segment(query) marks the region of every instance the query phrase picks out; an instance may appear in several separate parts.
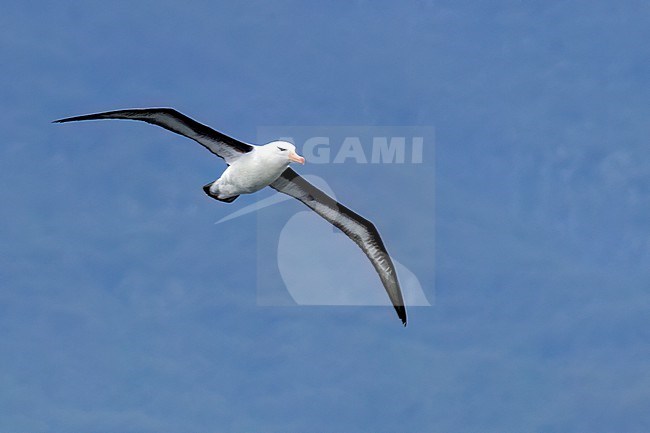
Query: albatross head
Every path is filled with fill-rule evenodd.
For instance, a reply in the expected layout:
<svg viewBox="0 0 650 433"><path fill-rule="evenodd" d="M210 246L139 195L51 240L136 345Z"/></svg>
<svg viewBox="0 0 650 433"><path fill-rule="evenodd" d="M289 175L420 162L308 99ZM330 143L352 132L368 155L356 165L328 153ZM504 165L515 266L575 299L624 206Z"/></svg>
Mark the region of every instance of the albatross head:
<svg viewBox="0 0 650 433"><path fill-rule="evenodd" d="M305 164L305 159L301 156L296 153L294 145L288 142L284 141L275 141L267 144L263 147L265 151L284 162L288 164L291 162L296 162L301 164Z"/></svg>

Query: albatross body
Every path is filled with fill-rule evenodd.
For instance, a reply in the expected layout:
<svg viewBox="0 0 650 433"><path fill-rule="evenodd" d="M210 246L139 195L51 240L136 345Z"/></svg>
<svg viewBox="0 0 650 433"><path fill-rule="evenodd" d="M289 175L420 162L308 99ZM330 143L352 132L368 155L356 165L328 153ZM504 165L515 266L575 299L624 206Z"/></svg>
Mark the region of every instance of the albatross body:
<svg viewBox="0 0 650 433"><path fill-rule="evenodd" d="M294 144L284 141L274 141L262 146L244 143L212 129L170 108L149 108L120 110L72 117L53 121L58 123L87 120L110 119L124 119L144 121L161 127L194 140L225 161L228 166L218 179L205 185L203 189L210 197L223 202L233 202L239 195L253 193L268 186L280 192L296 198L344 233L360 247L372 263L402 323L406 326L407 318L402 294L393 263L375 226L369 221L333 199L304 179L289 166L292 162L304 164L305 160L296 153Z"/></svg>
<svg viewBox="0 0 650 433"><path fill-rule="evenodd" d="M239 156L224 172L221 177L214 182L204 186L206 193L215 199L228 202L232 201L242 194L250 194L270 185L288 168L290 162L296 162L304 164L304 158L296 154L294 144L282 141L275 141L263 146L253 146L252 150Z"/></svg>

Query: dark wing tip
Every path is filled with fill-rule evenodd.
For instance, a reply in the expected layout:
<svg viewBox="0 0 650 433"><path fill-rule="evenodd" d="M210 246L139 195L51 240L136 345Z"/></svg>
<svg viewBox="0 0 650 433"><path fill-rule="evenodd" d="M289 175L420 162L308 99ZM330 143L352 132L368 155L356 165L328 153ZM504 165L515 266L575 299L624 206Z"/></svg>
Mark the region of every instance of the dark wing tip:
<svg viewBox="0 0 650 433"><path fill-rule="evenodd" d="M404 327L408 326L407 325L407 318L405 306L395 305L394 307L398 315L402 322Z"/></svg>
<svg viewBox="0 0 650 433"><path fill-rule="evenodd" d="M101 119L101 115L99 114L91 114L89 115L76 116L72 117L59 119L52 121L52 123L63 123L75 121Z"/></svg>
<svg viewBox="0 0 650 433"><path fill-rule="evenodd" d="M136 120L142 120L133 117L137 114L146 114L158 112L164 113L170 115L181 115L178 111L169 107L162 107L160 108L139 108L115 110L90 114L76 116L54 120L52 123L62 123L75 121L108 119L115 118L120 118L124 119L133 118Z"/></svg>

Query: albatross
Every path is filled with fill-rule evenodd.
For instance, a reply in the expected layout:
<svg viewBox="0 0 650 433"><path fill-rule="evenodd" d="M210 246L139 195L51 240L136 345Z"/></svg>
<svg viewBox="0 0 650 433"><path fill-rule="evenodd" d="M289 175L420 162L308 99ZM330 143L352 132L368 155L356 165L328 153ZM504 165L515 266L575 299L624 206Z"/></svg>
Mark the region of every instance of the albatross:
<svg viewBox="0 0 650 433"><path fill-rule="evenodd" d="M212 153L224 160L228 167L218 179L203 186L205 193L212 198L222 202L231 203L242 194L250 194L268 186L281 193L286 194L300 201L331 224L339 229L360 247L374 267L403 325L407 325L407 316L402 294L394 265L374 224L335 200L308 182L289 166L292 162L304 164L305 159L297 154L294 145L285 141L273 141L264 145L255 145L246 143L221 133L188 117L172 108L147 108L145 109L125 109L71 117L55 120L54 123L107 119L122 119L142 121L158 126L196 141Z"/></svg>

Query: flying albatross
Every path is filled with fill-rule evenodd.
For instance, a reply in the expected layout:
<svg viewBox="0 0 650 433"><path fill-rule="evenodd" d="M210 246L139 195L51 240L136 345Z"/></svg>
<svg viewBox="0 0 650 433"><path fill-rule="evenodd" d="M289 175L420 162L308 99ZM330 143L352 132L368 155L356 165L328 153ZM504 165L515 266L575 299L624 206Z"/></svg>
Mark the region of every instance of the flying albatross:
<svg viewBox="0 0 650 433"><path fill-rule="evenodd" d="M304 165L305 159L296 153L294 144L284 141L274 141L262 146L248 144L223 134L190 118L171 108L148 108L119 110L78 116L55 120L54 123L104 119L123 119L144 121L161 127L194 140L225 161L228 166L219 179L207 184L203 188L207 195L217 200L230 203L236 199L239 195L253 193L267 186L297 199L344 233L360 247L369 259L377 272L388 295L402 323L406 326L407 320L406 311L395 268L380 236L374 224L338 202L305 180L288 165L293 161Z"/></svg>

